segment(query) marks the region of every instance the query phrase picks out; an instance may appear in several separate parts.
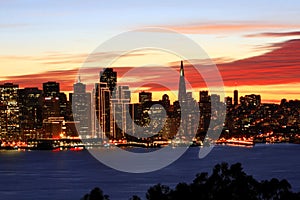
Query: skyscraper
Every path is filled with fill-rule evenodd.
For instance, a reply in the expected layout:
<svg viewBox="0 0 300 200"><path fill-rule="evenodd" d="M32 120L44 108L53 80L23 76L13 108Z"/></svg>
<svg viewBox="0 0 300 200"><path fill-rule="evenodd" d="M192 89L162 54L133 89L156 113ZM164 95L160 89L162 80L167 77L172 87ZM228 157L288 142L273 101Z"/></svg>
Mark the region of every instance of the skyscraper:
<svg viewBox="0 0 300 200"><path fill-rule="evenodd" d="M69 110L68 107L69 106L68 103L66 94L62 92L60 92L58 97L59 99L59 106L60 114L59 114L62 118L63 116L65 120L70 120L69 114L68 111Z"/></svg>
<svg viewBox="0 0 300 200"><path fill-rule="evenodd" d="M234 90L234 104L235 106L238 105L238 90Z"/></svg>
<svg viewBox="0 0 300 200"><path fill-rule="evenodd" d="M96 116L99 126L96 126L96 132L98 132L98 136L104 138L105 134L107 136L113 137L113 132L112 134L113 127L113 123L111 119L112 118L111 113L111 98L117 95L115 89L115 88L117 84L117 72L114 71L113 68L106 68L100 72L100 82L95 84L95 100Z"/></svg>
<svg viewBox="0 0 300 200"><path fill-rule="evenodd" d="M152 101L152 93L151 92L147 92L143 91L139 93L139 103L143 103Z"/></svg>
<svg viewBox="0 0 300 200"><path fill-rule="evenodd" d="M216 104L220 103L220 95L215 94L211 94L211 98L210 96L211 102Z"/></svg>
<svg viewBox="0 0 300 200"><path fill-rule="evenodd" d="M44 97L58 97L60 92L59 85L60 84L56 82L52 82L51 81L43 83L43 91Z"/></svg>
<svg viewBox="0 0 300 200"><path fill-rule="evenodd" d="M168 95L166 94L165 93L162 97L161 103L162 105L166 110L168 113L170 106L170 100Z"/></svg>
<svg viewBox="0 0 300 200"><path fill-rule="evenodd" d="M199 102L202 103L209 103L210 101L210 97L208 93L208 91L200 91L199 94Z"/></svg>
<svg viewBox="0 0 300 200"><path fill-rule="evenodd" d="M74 90L74 94L72 96L72 107L74 120L79 123L77 127L78 130L81 137L85 139L86 138L90 138L92 129L91 128L92 125L91 120L91 94L86 92L86 85L80 82L80 79L78 79L78 82L73 85Z"/></svg>
<svg viewBox="0 0 300 200"><path fill-rule="evenodd" d="M200 124L199 131L202 132L206 132L208 129L210 123L211 111L211 97L208 92L209 91L200 91L199 100L200 118Z"/></svg>
<svg viewBox="0 0 300 200"><path fill-rule="evenodd" d="M19 110L18 97L18 93L19 85L11 83L6 83L2 85L0 85L0 100L1 108L0 112L1 116L0 127L1 138L3 138L7 140L11 140L20 139L20 134L19 136L20 130Z"/></svg>
<svg viewBox="0 0 300 200"><path fill-rule="evenodd" d="M178 133L182 138L182 136L186 137L188 135L186 134L191 134L191 119L192 115L191 110L192 108L188 101L189 99L186 90L185 76L184 73L183 61L181 61L180 74L179 83L178 96L179 110L177 110L177 113L180 114L180 120L177 122L180 123L181 128L180 128ZM190 93L190 100L192 100L192 96Z"/></svg>
<svg viewBox="0 0 300 200"><path fill-rule="evenodd" d="M46 119L48 119L48 117L59 117L61 113L60 112L60 92L59 83L55 82L45 82L47 83L43 83L43 120Z"/></svg>
<svg viewBox="0 0 300 200"><path fill-rule="evenodd" d="M112 120L111 118L113 125L113 130L111 131L113 135L113 138L117 138L119 139L124 137L126 132L127 134L129 131L129 129L133 127L131 123L132 121L129 114L130 95L131 93L129 89L129 86L119 86L116 88L116 92L114 96L112 97L111 102ZM133 131L131 130L130 130L131 133Z"/></svg>
<svg viewBox="0 0 300 200"><path fill-rule="evenodd" d="M97 120L99 126L96 126L96 132L98 133L98 137L103 138L106 136L112 137L111 128L112 127L111 120L111 108L110 103L111 97L111 93L107 83L103 83L101 82L95 84L95 101L96 119L94 120Z"/></svg>
<svg viewBox="0 0 300 200"><path fill-rule="evenodd" d="M178 99L179 103L185 102L186 100L186 86L184 74L183 61L181 61L180 73L179 88L178 95Z"/></svg>
<svg viewBox="0 0 300 200"><path fill-rule="evenodd" d="M82 83L81 82L80 77L78 77L78 79L77 84L76 82L73 86L73 89L74 93L78 94L82 93L86 93L86 85Z"/></svg>
<svg viewBox="0 0 300 200"><path fill-rule="evenodd" d="M20 89L18 92L18 99L20 111L20 123L22 134L27 137L32 138L33 138L36 133L37 129L43 128L42 127L42 90L38 90L40 89L33 87L35 88L28 88Z"/></svg>
<svg viewBox="0 0 300 200"><path fill-rule="evenodd" d="M103 70L100 73L100 82L105 83L106 83L108 88L109 88L111 94L112 96L115 86L116 88L117 80L117 72L114 71L113 68L107 68Z"/></svg>
<svg viewBox="0 0 300 200"><path fill-rule="evenodd" d="M227 107L227 108L232 106L232 97L228 97L230 96L226 97L225 97L224 101Z"/></svg>
<svg viewBox="0 0 300 200"><path fill-rule="evenodd" d="M245 95L245 102L247 106L256 107L260 105L261 103L261 97L260 95L252 94L250 95Z"/></svg>

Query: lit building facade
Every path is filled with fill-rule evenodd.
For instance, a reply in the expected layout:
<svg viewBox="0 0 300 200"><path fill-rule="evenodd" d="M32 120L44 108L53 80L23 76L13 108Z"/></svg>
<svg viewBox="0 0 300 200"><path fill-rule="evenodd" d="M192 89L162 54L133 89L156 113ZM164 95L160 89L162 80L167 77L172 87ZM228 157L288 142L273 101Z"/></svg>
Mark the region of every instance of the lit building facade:
<svg viewBox="0 0 300 200"><path fill-rule="evenodd" d="M110 103L111 97L111 93L107 83L96 83L95 86L95 113L96 111L95 125L96 137L104 138L107 137L113 137L112 127L113 127L112 121L111 118L111 108Z"/></svg>
<svg viewBox="0 0 300 200"><path fill-rule="evenodd" d="M202 132L202 133L207 131L210 123L211 113L211 98L207 91L200 91L199 94L200 99L199 100L200 116L200 120L198 132Z"/></svg>
<svg viewBox="0 0 300 200"><path fill-rule="evenodd" d="M91 94L86 92L86 85L80 82L80 79L78 82L73 85L74 91L73 95L72 96L72 105L73 115L74 121L78 123L77 130L78 128L79 134L83 139L92 137L91 134L92 129L91 110Z"/></svg>
<svg viewBox="0 0 300 200"><path fill-rule="evenodd" d="M261 103L261 96L259 95L253 94L249 94L251 95L245 95L245 97L240 97L240 100L241 106L248 107L258 107Z"/></svg>
<svg viewBox="0 0 300 200"><path fill-rule="evenodd" d="M147 92L143 91L139 93L139 103L143 103L152 101L152 93L151 92Z"/></svg>
<svg viewBox="0 0 300 200"><path fill-rule="evenodd" d="M18 89L18 98L20 114L20 126L22 134L25 138L33 138L38 137L38 130L42 128L42 91L37 88L26 88L22 89Z"/></svg>
<svg viewBox="0 0 300 200"><path fill-rule="evenodd" d="M47 83L43 83L43 120L47 119L50 117L59 117L61 113L60 110L60 100L59 95L60 97L60 92L59 83L53 82L45 82Z"/></svg>
<svg viewBox="0 0 300 200"><path fill-rule="evenodd" d="M77 137L78 135L76 129L77 122L66 121L65 122L64 117L49 117L49 118L43 121L44 136L42 137L47 138L58 138L56 139L62 138Z"/></svg>
<svg viewBox="0 0 300 200"><path fill-rule="evenodd" d="M21 139L20 130L19 110L18 97L18 92L19 86L16 84L10 83L6 83L2 85L0 85L0 115L1 119L0 124L0 128L1 138L2 138L8 141L11 140L16 140Z"/></svg>
<svg viewBox="0 0 300 200"><path fill-rule="evenodd" d="M126 133L132 133L133 131L132 129L133 127L131 118L129 114L129 109L130 99L131 93L129 89L129 86L118 86L114 92L112 96L111 103L111 109L112 113L111 114L111 118L113 122L113 128L112 132L113 134L113 138L124 138Z"/></svg>

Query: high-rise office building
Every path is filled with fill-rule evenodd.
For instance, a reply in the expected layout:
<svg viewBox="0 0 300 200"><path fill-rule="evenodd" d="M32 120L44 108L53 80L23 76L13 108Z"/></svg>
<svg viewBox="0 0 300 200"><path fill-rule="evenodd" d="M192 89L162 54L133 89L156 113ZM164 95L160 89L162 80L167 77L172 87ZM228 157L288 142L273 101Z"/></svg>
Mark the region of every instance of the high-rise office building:
<svg viewBox="0 0 300 200"><path fill-rule="evenodd" d="M224 101L227 107L227 108L232 106L232 97L225 97Z"/></svg>
<svg viewBox="0 0 300 200"><path fill-rule="evenodd" d="M119 139L124 137L126 133L130 133L133 134L132 132L133 122L130 115L129 114L129 109L130 99L131 93L129 89L129 86L118 86L115 91L115 95L112 97L111 102L112 120L113 126L112 135L113 133L113 138L117 138Z"/></svg>
<svg viewBox="0 0 300 200"><path fill-rule="evenodd" d="M215 94L211 94L211 98L210 96L211 102L212 102L216 104L219 104L220 102L220 95Z"/></svg>
<svg viewBox="0 0 300 200"><path fill-rule="evenodd" d="M43 93L44 97L58 97L60 92L60 88L59 83L55 82L52 82L51 81L43 83Z"/></svg>
<svg viewBox="0 0 300 200"><path fill-rule="evenodd" d="M91 113L91 94L86 92L86 85L80 82L79 78L78 82L73 85L74 91L73 95L72 96L72 103L73 117L75 122L78 122L77 127L79 134L83 139L91 137L92 126Z"/></svg>
<svg viewBox="0 0 300 200"><path fill-rule="evenodd" d="M238 105L238 90L234 90L234 104L235 106Z"/></svg>
<svg viewBox="0 0 300 200"><path fill-rule="evenodd" d="M18 98L20 113L20 125L22 133L25 137L30 138L34 138L37 130L41 128L42 128L42 90L38 90L40 89L33 87L35 88L26 88L18 90Z"/></svg>
<svg viewBox="0 0 300 200"><path fill-rule="evenodd" d="M60 92L60 84L56 82L52 82L51 81L43 83L43 120L48 118L49 117L64 117L65 120L71 120L70 107L67 100L66 94L62 92Z"/></svg>
<svg viewBox="0 0 300 200"><path fill-rule="evenodd" d="M43 97L43 108L42 115L43 120L46 119L48 119L48 117L59 117L60 115L60 106L59 97Z"/></svg>
<svg viewBox="0 0 300 200"><path fill-rule="evenodd" d="M77 131L75 125L78 122L69 121L65 121L64 117L50 117L46 119L43 122L44 137L47 138L54 138L58 139L61 138L74 137L78 136Z"/></svg>
<svg viewBox="0 0 300 200"><path fill-rule="evenodd" d="M116 94L115 92L116 96L115 94L114 99L118 99L120 101L125 103L129 103L130 101L131 96L131 92L129 88L129 86L118 86L116 89Z"/></svg>
<svg viewBox="0 0 300 200"><path fill-rule="evenodd" d="M20 139L20 127L19 112L18 95L18 91L19 87L17 84L9 83L5 83L2 85L0 85L0 105L1 103L0 109L1 107L0 115L1 119L0 124L0 128L1 138L6 139L7 141L11 140Z"/></svg>
<svg viewBox="0 0 300 200"><path fill-rule="evenodd" d="M78 77L78 79L77 84L76 82L73 86L73 89L74 93L79 94L87 93L86 92L86 85L82 83L81 82L80 77Z"/></svg>
<svg viewBox="0 0 300 200"><path fill-rule="evenodd" d="M110 88L108 87L107 83L103 83L101 82L95 84L95 104L96 118L95 120L99 123L96 123L96 131L97 137L104 138L105 138L105 136L109 137L113 137L112 128L113 125L111 119L111 108L110 104L111 96Z"/></svg>
<svg viewBox="0 0 300 200"><path fill-rule="evenodd" d="M60 92L59 95L59 105L60 115L62 118L63 116L65 120L68 121L72 120L71 111L71 106L68 101L67 98L66 94L62 92Z"/></svg>
<svg viewBox="0 0 300 200"><path fill-rule="evenodd" d="M180 109L176 111L178 115L179 113L180 115L180 123L179 136L184 137L191 134L193 132L191 131L193 120L193 107L192 103L193 103L192 93L187 93L186 89L186 85L185 78L183 61L181 61L180 70L179 84L178 93L178 101L180 108ZM177 121L176 124L178 124Z"/></svg>
<svg viewBox="0 0 300 200"><path fill-rule="evenodd" d="M202 103L209 103L210 101L210 97L208 93L208 91L200 91L199 94L199 102Z"/></svg>
<svg viewBox="0 0 300 200"><path fill-rule="evenodd" d="M152 93L151 92L147 92L143 91L139 93L139 103L142 103L143 105L143 103L152 101Z"/></svg>
<svg viewBox="0 0 300 200"><path fill-rule="evenodd" d="M179 103L181 104L181 103L186 101L186 85L185 81L184 72L183 61L181 61L180 74L179 84L178 99Z"/></svg>
<svg viewBox="0 0 300 200"><path fill-rule="evenodd" d="M166 110L168 112L170 108L170 100L168 95L166 94L165 93L162 97L161 103L162 105Z"/></svg>
<svg viewBox="0 0 300 200"><path fill-rule="evenodd" d="M245 95L245 104L246 106L255 107L259 106L261 103L261 97L260 95L252 94L250 95Z"/></svg>
<svg viewBox="0 0 300 200"><path fill-rule="evenodd" d="M60 110L60 92L59 83L55 82L45 82L47 83L43 83L43 113L42 111L43 120L48 119L48 117L59 117L61 113Z"/></svg>
<svg viewBox="0 0 300 200"><path fill-rule="evenodd" d="M186 111L187 113L185 117L186 118L185 122L187 125L186 130L187 128L187 132L185 133L189 134L189 137L191 137L197 131L199 123L199 117L200 119L199 112L199 106L197 102L193 97L193 93L191 92L187 92L186 95L186 104L187 106ZM192 138L188 138L190 139Z"/></svg>
<svg viewBox="0 0 300 200"><path fill-rule="evenodd" d="M106 83L108 88L109 88L111 94L112 96L115 86L116 88L117 82L117 72L114 71L113 68L107 68L103 70L100 73L100 82L102 83Z"/></svg>
<svg viewBox="0 0 300 200"><path fill-rule="evenodd" d="M206 132L208 129L210 123L211 111L211 97L208 92L209 91L200 91L199 94L199 100L200 118L200 123L198 131L201 132Z"/></svg>

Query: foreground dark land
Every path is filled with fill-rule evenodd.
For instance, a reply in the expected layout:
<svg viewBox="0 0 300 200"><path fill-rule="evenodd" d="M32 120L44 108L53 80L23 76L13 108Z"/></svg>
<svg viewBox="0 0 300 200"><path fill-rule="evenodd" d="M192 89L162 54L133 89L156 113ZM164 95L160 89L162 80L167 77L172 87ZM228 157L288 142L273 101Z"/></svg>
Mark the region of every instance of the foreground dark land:
<svg viewBox="0 0 300 200"><path fill-rule="evenodd" d="M158 184L150 187L145 195L147 200L182 200L187 199L192 200L197 199L221 200L226 199L237 200L241 199L246 200L300 200L300 192L296 193L291 190L291 186L287 180L280 180L273 178L270 180L257 181L250 175L248 175L244 172L241 164L237 163L230 166L226 163L216 164L210 177L206 171L196 175L196 177L191 184L183 183L178 183L176 187L172 190L169 186ZM109 196L103 193L103 191L99 188L94 188L90 193L85 195L81 200L109 200ZM141 198L135 195L130 198L130 200L140 200Z"/></svg>

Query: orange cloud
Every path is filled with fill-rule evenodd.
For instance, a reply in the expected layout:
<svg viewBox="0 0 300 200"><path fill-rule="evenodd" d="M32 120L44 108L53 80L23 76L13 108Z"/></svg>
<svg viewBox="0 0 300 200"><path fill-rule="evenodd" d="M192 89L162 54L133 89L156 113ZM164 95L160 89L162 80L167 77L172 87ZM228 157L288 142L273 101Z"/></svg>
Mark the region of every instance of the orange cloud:
<svg viewBox="0 0 300 200"><path fill-rule="evenodd" d="M300 81L299 75L300 73L300 40L296 39L270 45L271 51L262 55L234 61L223 63L217 65L223 79L225 86L232 89L235 86L241 87L248 86L251 93L262 93L270 95L271 93L281 98L285 95L296 96L300 93L290 88L284 88L295 84L299 85ZM124 75L133 69L132 67L118 67L113 69L118 72L118 80L121 84L133 87L138 84L142 85L152 91L166 91L165 85L171 85L170 90L178 90L179 75L171 76L164 68L148 66L136 71L124 79ZM6 76L1 78L6 79L0 82L12 82L17 83L22 87L37 87L41 86L43 82L50 81L54 81L61 82L61 91L72 91L73 87L79 69L73 69L69 70L64 70L48 71L43 73L18 76ZM185 62L185 74L187 81L191 84L192 88L205 88L206 86L200 74L187 62ZM99 76L100 68L87 68L81 69L81 73L94 80L99 80ZM180 63L179 62L170 63L172 68L178 71ZM213 73L209 78L215 82ZM269 87L273 90L267 91ZM272 85L277 88L272 89Z"/></svg>
<svg viewBox="0 0 300 200"><path fill-rule="evenodd" d="M77 73L77 69L74 69L70 70L64 70L50 71L38 74L34 74L15 76L8 76L4 78L6 79L0 82L2 84L6 82L13 82L19 84L19 87L23 88L24 87L37 87L41 88L42 87L42 83L49 81L55 81L60 83L62 92L63 91L72 91L73 89L73 84L75 80Z"/></svg>
<svg viewBox="0 0 300 200"><path fill-rule="evenodd" d="M296 36L300 36L300 31L293 31L289 32L266 32L262 33L252 34L245 35L245 37L281 37Z"/></svg>
<svg viewBox="0 0 300 200"><path fill-rule="evenodd" d="M289 83L300 82L299 76L300 72L300 59L299 61L300 53L300 40L290 40L288 41L274 44L269 47L273 48L277 48L262 55L257 56L224 64L219 64L218 67L227 86L231 86L237 83L239 85L257 85L282 84Z"/></svg>
<svg viewBox="0 0 300 200"><path fill-rule="evenodd" d="M48 52L43 55L37 56L26 56L4 55L0 55L0 60L14 60L14 61L18 60L22 61L27 60L38 62L42 64L51 65L72 64L81 64L85 62L90 62L99 61L105 59L109 59L114 58L118 56L125 57L143 56L145 54L139 53L132 53L124 55L122 55L122 52L100 52L88 54L86 53L81 53L75 54L59 52Z"/></svg>

